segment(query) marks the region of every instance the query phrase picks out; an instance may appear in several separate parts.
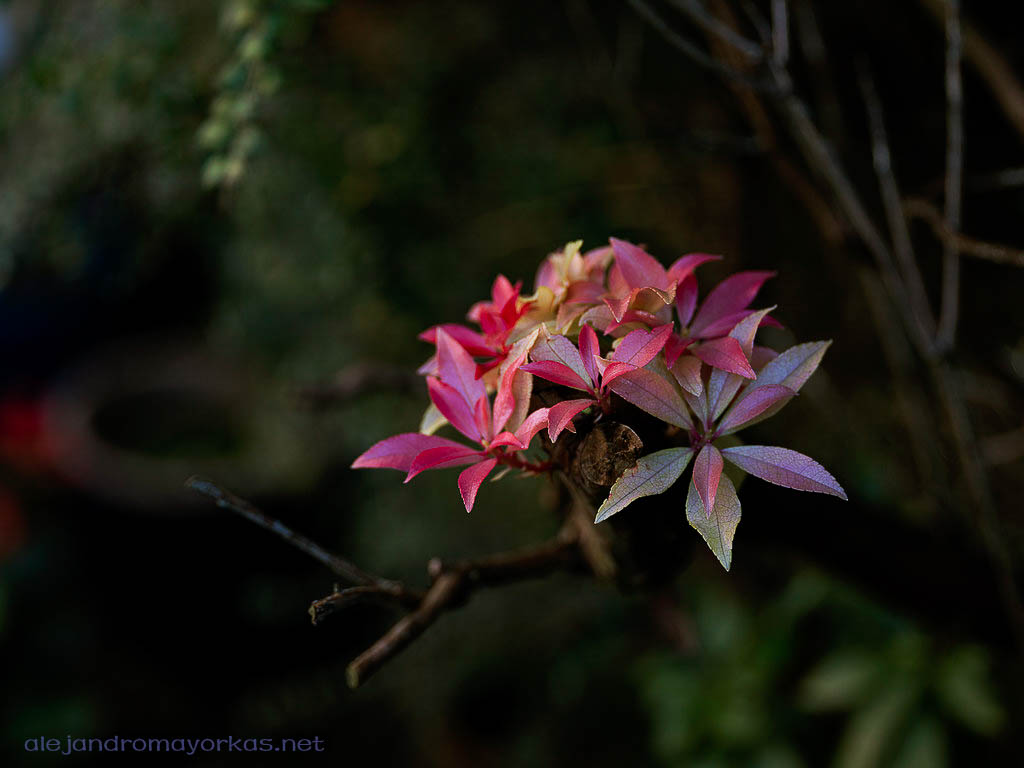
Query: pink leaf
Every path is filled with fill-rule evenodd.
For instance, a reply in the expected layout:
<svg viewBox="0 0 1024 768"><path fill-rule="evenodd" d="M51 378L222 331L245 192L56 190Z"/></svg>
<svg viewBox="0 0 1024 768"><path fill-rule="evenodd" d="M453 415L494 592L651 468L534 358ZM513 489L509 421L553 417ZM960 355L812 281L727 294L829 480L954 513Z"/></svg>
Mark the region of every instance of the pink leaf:
<svg viewBox="0 0 1024 768"><path fill-rule="evenodd" d="M459 445L450 447L446 446L428 449L417 455L411 464L404 482L407 483L423 471L464 465L478 460L483 452L464 446Z"/></svg>
<svg viewBox="0 0 1024 768"><path fill-rule="evenodd" d="M747 378L755 378L755 373L748 361L739 342L731 337L722 337L705 341L691 348L691 353L712 367Z"/></svg>
<svg viewBox="0 0 1024 768"><path fill-rule="evenodd" d="M521 366L522 370L558 384L583 391L590 391L591 387L571 369L561 363L546 360L542 360Z"/></svg>
<svg viewBox="0 0 1024 768"><path fill-rule="evenodd" d="M669 338L664 349L665 355L666 365L671 368L689 346L693 344L695 340L691 338L682 339L679 335L673 333Z"/></svg>
<svg viewBox="0 0 1024 768"><path fill-rule="evenodd" d="M493 432L500 432L504 427L513 413L517 402L515 395L515 379L520 367L526 362L527 352L523 353L508 365L503 372L498 390L495 399L493 409Z"/></svg>
<svg viewBox="0 0 1024 768"><path fill-rule="evenodd" d="M701 501L708 516L714 507L716 494L723 468L723 461L721 453L712 445L705 445L698 454L694 462L693 477L693 483L700 497Z"/></svg>
<svg viewBox="0 0 1024 768"><path fill-rule="evenodd" d="M403 433L379 441L357 458L351 465L353 469L362 468L390 468L408 472L413 461L423 451L440 447L465 448L458 443L441 437L416 433Z"/></svg>
<svg viewBox="0 0 1024 768"><path fill-rule="evenodd" d="M510 447L517 451L524 449L519 440L514 433L507 431L503 431L494 438L488 445L489 448L506 447Z"/></svg>
<svg viewBox="0 0 1024 768"><path fill-rule="evenodd" d="M580 380L585 382L589 377L581 357L580 351L574 343L563 335L541 335L537 340L531 351L531 359L535 362L557 362L570 369Z"/></svg>
<svg viewBox="0 0 1024 768"><path fill-rule="evenodd" d="M616 362L628 363L639 368L644 366L652 360L664 347L672 333L672 324L668 323L652 331L636 330L631 332L624 337L615 351L613 358Z"/></svg>
<svg viewBox="0 0 1024 768"><path fill-rule="evenodd" d="M622 398L648 413L668 423L686 429L693 428L686 406L673 385L656 373L643 367L626 373L616 379L608 386Z"/></svg>
<svg viewBox="0 0 1024 768"><path fill-rule="evenodd" d="M682 388L692 395L699 397L703 392L703 381L701 377L702 361L690 354L680 358L671 366L670 370Z"/></svg>
<svg viewBox="0 0 1024 768"><path fill-rule="evenodd" d="M761 310L756 310L751 312L737 322L733 328L728 332L729 337L734 338L739 342L745 356L749 358L752 353L756 333L767 318L768 313L774 310L775 306Z"/></svg>
<svg viewBox="0 0 1024 768"><path fill-rule="evenodd" d="M770 408L788 402L796 393L787 387L778 385L766 385L750 391L743 396L726 414L719 425L718 434L723 436L748 425Z"/></svg>
<svg viewBox="0 0 1024 768"><path fill-rule="evenodd" d="M456 324L445 324L432 327L421 333L418 338L433 344L437 344L437 329L442 329L472 355L487 356L491 355L495 352L483 336L469 328Z"/></svg>
<svg viewBox="0 0 1024 768"><path fill-rule="evenodd" d="M773 384L783 385L795 391L799 390L819 365L831 341L819 341L797 345L786 350L777 356L763 367L754 386Z"/></svg>
<svg viewBox="0 0 1024 768"><path fill-rule="evenodd" d="M590 378L593 386L597 388L600 377L595 358L600 355L600 348L597 336L592 327L588 325L581 326L579 337L579 350L583 366L587 374Z"/></svg>
<svg viewBox="0 0 1024 768"><path fill-rule="evenodd" d="M549 408L542 408L533 412L526 418L521 426L516 430L515 435L519 441L523 449L526 449L535 435L547 426L549 417Z"/></svg>
<svg viewBox="0 0 1024 768"><path fill-rule="evenodd" d="M668 277L665 269L656 259L637 246L628 242L614 238L609 238L614 252L616 263L626 283L632 288L654 287L663 290L668 290Z"/></svg>
<svg viewBox="0 0 1024 768"><path fill-rule="evenodd" d="M437 379L431 377L427 379L428 391L431 400L449 423L465 436L477 442L481 441L482 435L477 425L474 414L469 405L454 388Z"/></svg>
<svg viewBox="0 0 1024 768"><path fill-rule="evenodd" d="M766 364L779 356L779 353L768 347L755 345L750 356L751 365L756 371L760 371ZM779 383L777 382L766 382L769 383Z"/></svg>
<svg viewBox="0 0 1024 768"><path fill-rule="evenodd" d="M674 285L666 291L655 287L632 288L628 294L619 298L607 297L603 300L617 323L624 322L627 312L634 303L641 304L642 309L656 310L659 305L670 305L674 299Z"/></svg>
<svg viewBox="0 0 1024 768"><path fill-rule="evenodd" d="M750 445L724 449L722 452L728 460L748 473L774 484L798 490L829 494L846 500L848 496L832 475L813 459L795 451L779 447Z"/></svg>
<svg viewBox="0 0 1024 768"><path fill-rule="evenodd" d="M690 322L696 307L698 295L698 288L696 277L691 274L681 281L677 289L676 300L677 315L681 326L685 328Z"/></svg>
<svg viewBox="0 0 1024 768"><path fill-rule="evenodd" d="M691 253L683 256L676 260L668 269L668 276L671 281L678 283L691 275L698 266L709 261L716 260L721 260L722 256L700 253Z"/></svg>
<svg viewBox="0 0 1024 768"><path fill-rule="evenodd" d="M744 309L750 304L765 281L777 273L768 271L747 271L737 273L722 281L708 294L697 313L690 332L694 335L702 335L707 326L719 319Z"/></svg>
<svg viewBox="0 0 1024 768"><path fill-rule="evenodd" d="M437 330L437 350L439 379L456 390L471 410L482 395L486 396L485 384L476 377L476 365L469 353L452 338L442 327Z"/></svg>
<svg viewBox="0 0 1024 768"><path fill-rule="evenodd" d="M486 396L479 399L475 405L473 413L474 418L474 422L480 434L482 443L493 437L490 406Z"/></svg>
<svg viewBox="0 0 1024 768"><path fill-rule="evenodd" d="M482 483L497 464L497 459L493 458L481 462L470 467L460 473L458 480L459 489L467 512L471 512L478 491Z"/></svg>
<svg viewBox="0 0 1024 768"><path fill-rule="evenodd" d="M548 433L551 441L555 442L563 428L575 433L575 429L572 424L572 419L579 413L588 407L597 403L592 399L579 399L560 402L549 408L548 421Z"/></svg>
<svg viewBox="0 0 1024 768"><path fill-rule="evenodd" d="M613 381L620 376L631 371L637 370L637 368L631 364L617 361L605 362L602 357L600 360L603 365L602 378L602 390L606 390Z"/></svg>

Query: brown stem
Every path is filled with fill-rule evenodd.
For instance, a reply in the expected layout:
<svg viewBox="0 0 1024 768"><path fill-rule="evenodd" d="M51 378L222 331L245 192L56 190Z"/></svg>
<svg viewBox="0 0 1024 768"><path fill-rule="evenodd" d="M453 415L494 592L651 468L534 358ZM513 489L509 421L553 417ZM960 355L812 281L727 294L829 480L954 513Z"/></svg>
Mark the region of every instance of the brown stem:
<svg viewBox="0 0 1024 768"><path fill-rule="evenodd" d="M345 672L349 687L356 688L362 684L384 664L395 656L421 635L446 611L463 603L477 588L542 576L556 570L571 568L578 562L579 551L575 535L567 527L558 537L542 544L514 552L504 553L448 565L434 559L428 567L434 580L417 607L391 627L384 635L350 664Z"/></svg>

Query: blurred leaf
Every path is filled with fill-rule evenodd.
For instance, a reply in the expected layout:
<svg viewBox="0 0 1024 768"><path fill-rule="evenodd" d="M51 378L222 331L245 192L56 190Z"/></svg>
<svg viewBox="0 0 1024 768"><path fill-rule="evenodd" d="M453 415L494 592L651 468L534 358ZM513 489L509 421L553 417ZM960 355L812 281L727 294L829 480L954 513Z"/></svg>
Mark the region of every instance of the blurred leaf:
<svg viewBox="0 0 1024 768"><path fill-rule="evenodd" d="M881 765L887 750L900 729L916 697L917 692L897 681L854 715L847 726L837 750L835 764L836 768L876 768Z"/></svg>
<svg viewBox="0 0 1024 768"><path fill-rule="evenodd" d="M931 718L920 718L910 729L900 750L893 763L894 768L945 768L948 764L948 750L945 737L940 724Z"/></svg>
<svg viewBox="0 0 1024 768"><path fill-rule="evenodd" d="M801 706L812 711L821 711L853 708L864 701L872 686L878 679L879 666L877 660L864 651L849 651L837 653L825 659L803 680L798 694Z"/></svg>
<svg viewBox="0 0 1024 768"><path fill-rule="evenodd" d="M989 660L984 650L978 647L964 646L954 650L942 661L935 682L937 692L947 712L969 728L982 735L993 735L1004 727L1005 715L991 687L989 676Z"/></svg>

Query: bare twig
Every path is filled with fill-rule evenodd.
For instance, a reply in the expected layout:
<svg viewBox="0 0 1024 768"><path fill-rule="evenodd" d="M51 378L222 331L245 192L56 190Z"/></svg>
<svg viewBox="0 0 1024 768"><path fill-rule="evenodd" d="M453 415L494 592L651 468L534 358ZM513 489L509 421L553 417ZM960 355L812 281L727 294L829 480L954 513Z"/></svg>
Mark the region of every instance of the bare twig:
<svg viewBox="0 0 1024 768"><path fill-rule="evenodd" d="M903 205L906 215L911 218L919 218L925 221L944 244L955 249L959 253L966 256L995 263L1024 267L1024 250L996 243L979 240L948 229L940 211L928 201L920 198L908 198Z"/></svg>
<svg viewBox="0 0 1024 768"><path fill-rule="evenodd" d="M346 672L347 682L352 689L362 684L378 669L426 631L444 612L463 603L477 588L546 575L552 571L574 567L578 562L579 552L575 536L566 527L560 535L548 542L519 551L500 554L445 566L438 560L432 560L428 568L434 580L418 606L394 625L376 642L349 665Z"/></svg>
<svg viewBox="0 0 1024 768"><path fill-rule="evenodd" d="M958 232L961 225L963 158L963 116L961 67L962 47L959 0L946 0L946 34L947 42L945 68L947 111L947 140L945 186L945 225L950 232ZM959 254L953 245L944 240L943 251L941 306L936 339L936 351L941 354L950 351L954 342L959 313L960 269Z"/></svg>
<svg viewBox="0 0 1024 768"><path fill-rule="evenodd" d="M317 625L325 618L333 613L353 605L366 602L395 603L409 607L415 607L423 599L423 593L410 590L406 590L399 596L392 592L384 591L375 586L359 586L340 589L336 587L333 593L323 598L313 601L309 608L309 612L313 624Z"/></svg>
<svg viewBox="0 0 1024 768"><path fill-rule="evenodd" d="M672 4L689 18L698 27L710 36L714 36L740 53L750 62L755 63L761 61L763 57L763 50L759 44L750 40L707 12L699 0L671 0Z"/></svg>
<svg viewBox="0 0 1024 768"><path fill-rule="evenodd" d="M872 148L872 156L895 253L901 272L919 335L927 341L924 346L925 351L931 347L934 330L934 322L921 275L915 257L907 223L901 204L901 197L892 167L890 150L880 101L873 81L866 69L862 69L859 80L869 120Z"/></svg>
<svg viewBox="0 0 1024 768"><path fill-rule="evenodd" d="M961 22L964 58L977 72L983 81L991 91L1004 114L1024 141L1024 88L1015 75L1012 68L1003 55L996 51L972 25ZM920 0L938 23L946 24L947 10L946 0Z"/></svg>
<svg viewBox="0 0 1024 768"><path fill-rule="evenodd" d="M706 69L713 71L727 79L745 82L749 87L759 90L767 88L767 83L752 80L733 69L722 65L690 41L671 28L665 20L644 0L626 0L644 20L661 35L663 39L693 61ZM686 10L685 3L680 10ZM714 23L713 17L707 17Z"/></svg>
<svg viewBox="0 0 1024 768"><path fill-rule="evenodd" d="M405 588L401 583L376 576L365 571L349 561L325 550L319 545L308 538L293 531L278 520L268 515L245 500L207 479L192 475L185 483L185 487L212 498L218 507L237 513L259 526L274 533L292 545L323 564L338 576L353 584L360 586L370 586L401 599L410 599Z"/></svg>
<svg viewBox="0 0 1024 768"><path fill-rule="evenodd" d="M789 55L788 9L786 0L771 0L773 63L778 67L786 67Z"/></svg>

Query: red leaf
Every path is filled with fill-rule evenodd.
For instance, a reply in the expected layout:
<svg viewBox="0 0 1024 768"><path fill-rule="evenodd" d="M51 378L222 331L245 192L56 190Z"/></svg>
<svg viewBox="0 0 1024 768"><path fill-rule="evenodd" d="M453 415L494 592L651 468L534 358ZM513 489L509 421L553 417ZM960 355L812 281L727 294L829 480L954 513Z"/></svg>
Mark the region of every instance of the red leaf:
<svg viewBox="0 0 1024 768"><path fill-rule="evenodd" d="M547 426L549 417L549 408L542 408L533 412L526 418L521 426L516 430L515 435L524 450L528 447L531 441L536 434Z"/></svg>
<svg viewBox="0 0 1024 768"><path fill-rule="evenodd" d="M516 407L515 390L515 377L520 368L525 362L528 353L524 352L506 368L502 375L501 381L493 404L493 432L500 432L508 421Z"/></svg>
<svg viewBox="0 0 1024 768"><path fill-rule="evenodd" d="M493 437L493 433L491 421L491 415L489 403L486 397L481 397L475 404L473 414L474 418L474 422L481 436L481 442L485 442L489 440Z"/></svg>
<svg viewBox="0 0 1024 768"><path fill-rule="evenodd" d="M497 464L497 459L492 458L481 462L470 467L460 473L458 480L459 489L467 512L471 512L479 487Z"/></svg>
<svg viewBox="0 0 1024 768"><path fill-rule="evenodd" d="M770 408L786 402L796 394L792 389L779 385L765 385L752 390L740 399L725 415L718 427L718 435L724 435L737 430L747 425Z"/></svg>
<svg viewBox="0 0 1024 768"><path fill-rule="evenodd" d="M684 327L688 326L693 316L697 304L698 292L698 288L696 277L691 274L681 281L677 289L676 300L676 305L677 315L681 326Z"/></svg>
<svg viewBox="0 0 1024 768"><path fill-rule="evenodd" d="M708 294L697 313L690 332L694 335L703 335L707 327L715 321L744 309L750 304L765 281L777 273L768 271L747 271L737 273L722 281Z"/></svg>
<svg viewBox="0 0 1024 768"><path fill-rule="evenodd" d="M468 408L472 409L480 398L487 395L484 383L476 378L476 365L469 353L452 338L442 327L437 330L437 349L439 378L444 383L454 388L465 402Z"/></svg>
<svg viewBox="0 0 1024 768"><path fill-rule="evenodd" d="M693 473L693 483L703 504L706 515L709 517L714 506L716 494L723 468L723 461L721 453L713 445L705 445L695 458Z"/></svg>
<svg viewBox="0 0 1024 768"><path fill-rule="evenodd" d="M521 369L557 384L584 391L590 391L590 386L567 366L557 362L543 360L522 365Z"/></svg>
<svg viewBox="0 0 1024 768"><path fill-rule="evenodd" d="M671 368L685 351L695 340L691 338L683 339L677 334L673 333L666 342L665 353L666 365Z"/></svg>
<svg viewBox="0 0 1024 768"><path fill-rule="evenodd" d="M691 348L691 353L698 358L713 367L751 379L755 378L755 374L742 350L740 343L732 337L722 337L703 342Z"/></svg>
<svg viewBox="0 0 1024 768"><path fill-rule="evenodd" d="M548 433L551 441L555 442L563 429L567 429L571 432L575 432L572 420L576 415L591 405L595 405L597 401L590 399L581 399L560 402L549 408L548 421Z"/></svg>
<svg viewBox="0 0 1024 768"><path fill-rule="evenodd" d="M691 253L683 256L676 260L668 269L668 275L671 280L677 283L692 275L695 269L702 264L712 260L721 260L722 256L700 253Z"/></svg>
<svg viewBox="0 0 1024 768"><path fill-rule="evenodd" d="M437 330L442 329L472 355L487 356L494 354L494 350L483 336L469 328L456 324L444 324L438 326L434 326L419 334L418 338L433 344L437 344Z"/></svg>
<svg viewBox="0 0 1024 768"><path fill-rule="evenodd" d="M637 370L637 368L631 364L617 361L613 361L605 365L602 375L602 390L607 389L612 382L620 376L631 371Z"/></svg>
<svg viewBox="0 0 1024 768"><path fill-rule="evenodd" d="M589 377L576 344L563 335L551 335L544 332L534 344L531 351L531 358L534 362L547 361L556 362L568 367L581 380L585 382Z"/></svg>
<svg viewBox="0 0 1024 768"><path fill-rule="evenodd" d="M652 331L636 330L631 332L624 337L615 351L613 358L616 362L628 363L639 368L644 366L648 363L663 349L672 333L672 324L668 323Z"/></svg>
<svg viewBox="0 0 1024 768"><path fill-rule="evenodd" d="M457 445L452 447L445 446L429 449L417 455L411 464L404 482L407 483L423 471L464 465L477 460L483 455L481 451L464 446Z"/></svg>
<svg viewBox="0 0 1024 768"><path fill-rule="evenodd" d="M467 437L478 442L482 439L482 435L477 426L473 411L468 404L454 388L435 378L429 377L427 381L429 395L431 400L453 427Z"/></svg>
<svg viewBox="0 0 1024 768"><path fill-rule="evenodd" d="M609 238L615 255L616 263L619 268L626 283L632 288L654 287L663 290L667 290L669 283L668 277L665 269L656 259L634 244L615 238Z"/></svg>
<svg viewBox="0 0 1024 768"><path fill-rule="evenodd" d="M597 336L592 327L588 325L583 325L580 330L578 346L583 366L591 380L593 387L597 387L600 379L600 375L595 358L600 355L600 348Z"/></svg>
<svg viewBox="0 0 1024 768"><path fill-rule="evenodd" d="M357 458L350 467L355 468L390 468L408 472L414 459L422 452L430 449L442 447L455 448L466 447L445 438L417 433L403 433L379 441Z"/></svg>

